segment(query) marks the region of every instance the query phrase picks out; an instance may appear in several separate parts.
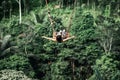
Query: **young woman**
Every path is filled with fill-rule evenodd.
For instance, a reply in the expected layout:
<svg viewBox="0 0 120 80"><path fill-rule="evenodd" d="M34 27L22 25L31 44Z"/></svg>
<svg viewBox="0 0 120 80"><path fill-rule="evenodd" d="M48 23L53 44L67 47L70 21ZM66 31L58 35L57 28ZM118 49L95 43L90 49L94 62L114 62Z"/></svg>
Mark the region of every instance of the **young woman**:
<svg viewBox="0 0 120 80"><path fill-rule="evenodd" d="M53 32L53 38L51 38L43 36L41 37L43 38L57 42L61 43L62 42L66 41L75 37L76 36L71 36L70 38L69 33L64 30L60 30L59 32Z"/></svg>

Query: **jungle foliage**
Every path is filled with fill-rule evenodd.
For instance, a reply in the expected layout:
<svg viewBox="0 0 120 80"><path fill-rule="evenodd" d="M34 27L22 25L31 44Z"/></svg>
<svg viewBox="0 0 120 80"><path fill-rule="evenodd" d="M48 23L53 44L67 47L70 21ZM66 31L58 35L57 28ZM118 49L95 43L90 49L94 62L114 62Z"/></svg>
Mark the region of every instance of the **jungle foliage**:
<svg viewBox="0 0 120 80"><path fill-rule="evenodd" d="M56 22L54 26L56 31L57 30L68 28L69 22L69 18L74 8L75 10L73 14L70 30L70 34L75 36L75 38L65 42L61 43L53 42L42 38L41 36L47 36L52 37L52 27L47 14L47 8L45 0L1 0L0 3L0 79L6 79L4 76L7 76L7 79L18 80L119 80L120 78L120 20L120 1L118 0L60 0L47 0L51 15L55 22Z"/></svg>

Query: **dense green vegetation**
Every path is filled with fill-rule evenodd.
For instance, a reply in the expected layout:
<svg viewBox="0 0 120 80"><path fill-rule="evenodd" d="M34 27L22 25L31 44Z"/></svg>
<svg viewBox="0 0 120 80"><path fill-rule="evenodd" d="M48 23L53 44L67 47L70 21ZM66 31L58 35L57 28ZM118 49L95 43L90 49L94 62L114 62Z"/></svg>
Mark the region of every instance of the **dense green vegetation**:
<svg viewBox="0 0 120 80"><path fill-rule="evenodd" d="M42 38L41 36L47 36L52 37L52 28L49 21L47 13L47 8L45 0L1 0L0 3L0 80L6 79L7 80L65 80L120 80L120 0L76 0L76 2L73 0L48 0L48 7L50 10L52 17L56 22L55 26L54 26L57 31L63 28L67 28L69 24L69 18L74 8L75 10L72 19L70 30L70 34L75 36L75 38L62 43L53 42ZM7 76L7 78L3 76Z"/></svg>

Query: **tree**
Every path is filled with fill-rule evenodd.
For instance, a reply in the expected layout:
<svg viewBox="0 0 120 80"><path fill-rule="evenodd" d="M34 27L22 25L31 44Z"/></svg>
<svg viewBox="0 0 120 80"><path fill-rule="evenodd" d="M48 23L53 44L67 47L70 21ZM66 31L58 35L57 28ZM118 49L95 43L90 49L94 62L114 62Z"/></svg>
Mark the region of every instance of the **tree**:
<svg viewBox="0 0 120 80"><path fill-rule="evenodd" d="M96 65L93 67L96 67L100 73L103 79L104 80L109 80L113 78L114 77L115 77L114 73L115 75L117 71L118 71L117 66L119 63L118 61L113 59L112 56L113 55L108 54L110 55L104 55L99 59L96 60ZM115 79L117 80L117 78Z"/></svg>
<svg viewBox="0 0 120 80"><path fill-rule="evenodd" d="M21 4L21 0L16 0L19 5L19 24L23 23L22 22L22 15Z"/></svg>
<svg viewBox="0 0 120 80"><path fill-rule="evenodd" d="M0 65L1 63L0 70L9 69L20 71L22 71L27 75L30 77L35 77L35 74L29 62L28 58L19 54L15 54L9 57L5 57L5 58L0 60ZM21 54L22 54L22 53L21 52Z"/></svg>
<svg viewBox="0 0 120 80"><path fill-rule="evenodd" d="M75 35L76 36L77 36L75 40L73 41L71 49L72 49L75 51L73 52L77 54L77 60L75 60L75 64L76 68L75 71L77 79L85 79L89 78L92 74L93 73L93 69L91 67L95 62L98 57L99 54L99 56L102 54L100 54L102 51L100 47L99 46L97 38L96 29L94 25L94 19L93 15L89 12L85 13L82 12L82 9L80 9L79 12L76 13L76 17L73 23L72 29Z"/></svg>
<svg viewBox="0 0 120 80"><path fill-rule="evenodd" d="M4 15L4 19L6 16L7 5L5 4L7 4L5 0L2 2L2 4Z"/></svg>
<svg viewBox="0 0 120 80"><path fill-rule="evenodd" d="M112 47L114 47L113 43L114 43L115 38L118 25L117 27L116 24L116 23L114 19L113 18L109 18L102 16L98 16L96 20L98 32L98 36L100 45L102 46L106 54L107 53L108 53L112 51Z"/></svg>

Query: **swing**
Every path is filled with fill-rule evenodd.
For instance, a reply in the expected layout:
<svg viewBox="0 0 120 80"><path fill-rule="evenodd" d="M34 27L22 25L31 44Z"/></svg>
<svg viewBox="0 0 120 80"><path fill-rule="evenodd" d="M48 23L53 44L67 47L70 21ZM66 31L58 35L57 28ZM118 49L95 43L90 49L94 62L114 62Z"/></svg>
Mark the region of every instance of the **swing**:
<svg viewBox="0 0 120 80"><path fill-rule="evenodd" d="M42 36L42 38L43 38L57 42L60 42L58 43L64 42L71 39L75 38L75 36L70 36L69 31L71 24L73 12L75 12L74 9L76 8L74 8L69 19L69 21L68 30L66 31L65 29L63 30L58 31L60 32L56 32L53 26L53 25L55 22L56 21L52 20L49 9L48 10L48 15L50 22L52 26L53 32L53 37L51 39L50 37ZM47 8L48 8L47 1L47 0L46 1ZM75 2L76 2L76 1L75 0Z"/></svg>

